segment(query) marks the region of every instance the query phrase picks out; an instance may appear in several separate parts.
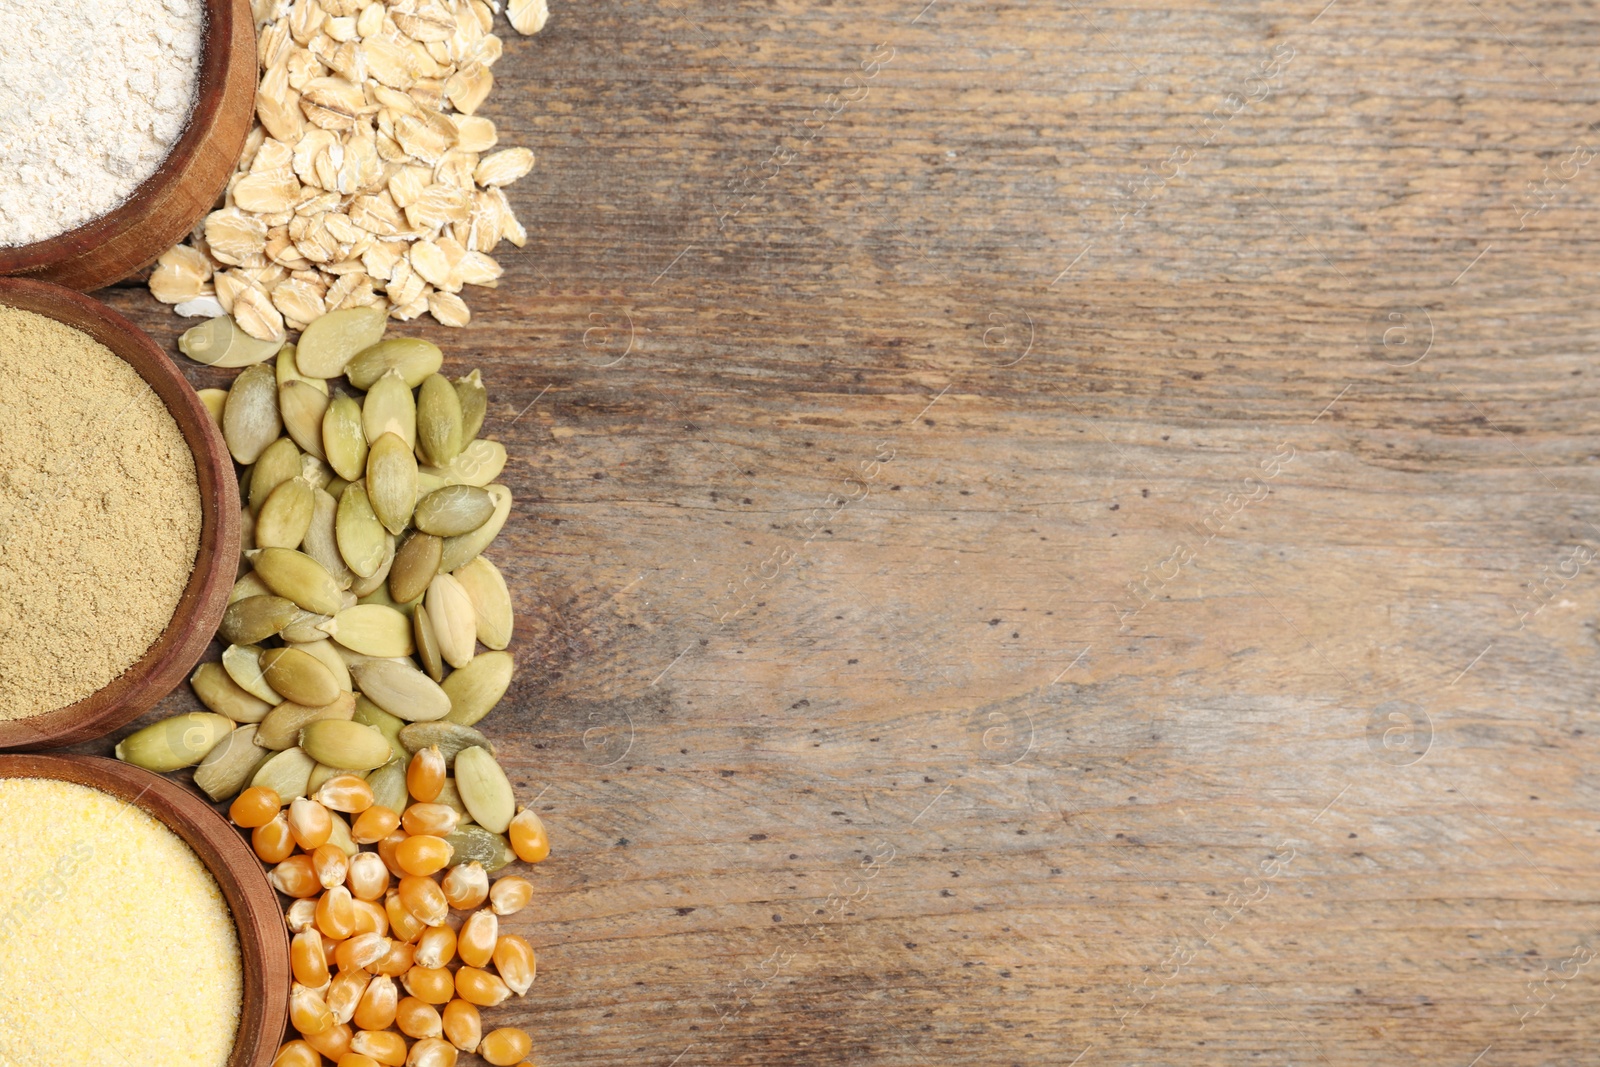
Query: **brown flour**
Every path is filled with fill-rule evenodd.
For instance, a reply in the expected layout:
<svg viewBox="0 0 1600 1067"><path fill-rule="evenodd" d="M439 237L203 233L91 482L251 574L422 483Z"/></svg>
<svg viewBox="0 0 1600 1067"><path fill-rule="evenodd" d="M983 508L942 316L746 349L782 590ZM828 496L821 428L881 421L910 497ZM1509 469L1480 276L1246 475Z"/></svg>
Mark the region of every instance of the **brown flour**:
<svg viewBox="0 0 1600 1067"><path fill-rule="evenodd" d="M106 685L141 657L169 622L195 563L201 526L200 500L193 459L177 425L157 395L129 365L86 334L31 312L0 307L0 719L10 720L44 713L77 701Z"/></svg>

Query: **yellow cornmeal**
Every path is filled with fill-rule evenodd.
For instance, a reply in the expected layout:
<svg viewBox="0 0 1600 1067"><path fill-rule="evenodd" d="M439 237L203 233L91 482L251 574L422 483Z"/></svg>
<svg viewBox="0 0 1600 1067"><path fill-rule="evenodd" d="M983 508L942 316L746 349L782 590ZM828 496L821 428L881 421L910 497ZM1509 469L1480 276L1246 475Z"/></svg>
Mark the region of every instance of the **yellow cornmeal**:
<svg viewBox="0 0 1600 1067"><path fill-rule="evenodd" d="M99 790L50 779L0 779L0 852L7 872L0 882L0 1065L99 1067L222 1067L233 1049L243 984L236 927L218 885L193 851L171 830L139 809Z"/></svg>

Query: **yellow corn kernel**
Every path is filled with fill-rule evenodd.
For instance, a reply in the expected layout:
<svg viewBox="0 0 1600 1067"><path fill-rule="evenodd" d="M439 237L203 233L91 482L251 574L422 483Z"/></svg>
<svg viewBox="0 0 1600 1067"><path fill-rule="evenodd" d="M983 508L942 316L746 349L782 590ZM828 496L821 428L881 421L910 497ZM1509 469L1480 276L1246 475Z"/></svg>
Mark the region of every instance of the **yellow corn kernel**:
<svg viewBox="0 0 1600 1067"><path fill-rule="evenodd" d="M355 926L352 932L352 936L357 933L375 933L388 936L390 926L389 919L384 907L372 901L354 900L352 903L354 908Z"/></svg>
<svg viewBox="0 0 1600 1067"><path fill-rule="evenodd" d="M371 978L351 1018L355 1026L364 1031L384 1031L394 1022L398 997L397 988L392 978L382 975Z"/></svg>
<svg viewBox="0 0 1600 1067"><path fill-rule="evenodd" d="M406 1067L454 1067L458 1054L457 1050L449 1043L437 1037L427 1037L420 1040L411 1048Z"/></svg>
<svg viewBox="0 0 1600 1067"><path fill-rule="evenodd" d="M524 808L509 822L508 833L513 849L519 859L531 864L540 862L549 856L550 848L548 834L541 819L530 809Z"/></svg>
<svg viewBox="0 0 1600 1067"><path fill-rule="evenodd" d="M396 1025L401 1032L414 1039L439 1036L442 1032L442 1023L438 1010L432 1005L414 997L409 996L402 999L397 1006Z"/></svg>
<svg viewBox="0 0 1600 1067"><path fill-rule="evenodd" d="M442 1011L442 1026L444 1035L457 1049L470 1053L477 1049L482 1036L481 1017L477 1007L463 1000L453 998Z"/></svg>
<svg viewBox="0 0 1600 1067"><path fill-rule="evenodd" d="M390 891L385 900L385 911L390 923L390 933L394 938L408 942L416 940L428 925L409 911L397 891Z"/></svg>
<svg viewBox="0 0 1600 1067"><path fill-rule="evenodd" d="M374 805L359 814L352 824L351 830L352 840L358 844L374 844L382 840L394 831L399 825L399 815L387 807Z"/></svg>
<svg viewBox="0 0 1600 1067"><path fill-rule="evenodd" d="M369 968L375 973L395 977L402 977L414 964L415 945L391 940L389 952Z"/></svg>
<svg viewBox="0 0 1600 1067"><path fill-rule="evenodd" d="M487 874L479 862L473 861L451 867L442 881L442 888L451 907L464 911L478 907L488 898L489 886Z"/></svg>
<svg viewBox="0 0 1600 1067"><path fill-rule="evenodd" d="M295 899L285 911L285 920L290 932L296 934L314 928L317 900L310 898Z"/></svg>
<svg viewBox="0 0 1600 1067"><path fill-rule="evenodd" d="M438 968L446 966L455 956L457 936L454 930L447 925L429 927L423 931L416 944L416 961L419 965L429 968Z"/></svg>
<svg viewBox="0 0 1600 1067"><path fill-rule="evenodd" d="M325 957L332 964L335 958L335 953L341 941L336 940L319 933L323 944ZM323 992L325 996L326 986L318 991Z"/></svg>
<svg viewBox="0 0 1600 1067"><path fill-rule="evenodd" d="M288 814L289 825L295 841L300 848L309 852L328 842L332 832L332 824L328 809L315 801L302 797L291 801Z"/></svg>
<svg viewBox="0 0 1600 1067"><path fill-rule="evenodd" d="M531 1037L520 1028L504 1027L493 1031L483 1037L478 1050L481 1057L496 1067L513 1067L527 1055L531 1049Z"/></svg>
<svg viewBox="0 0 1600 1067"><path fill-rule="evenodd" d="M403 986L411 996L426 1003L436 1005L446 1004L452 998L453 982L451 972L444 968L428 968L414 966L402 979Z"/></svg>
<svg viewBox="0 0 1600 1067"><path fill-rule="evenodd" d="M448 902L438 883L431 878L423 876L408 875L401 878L398 887L399 900L409 912L426 925L433 926L442 925L448 916Z"/></svg>
<svg viewBox="0 0 1600 1067"><path fill-rule="evenodd" d="M423 876L431 875L445 868L448 864L453 852L452 846L441 837L430 835L413 835L400 842L395 850L395 860L407 874Z"/></svg>
<svg viewBox="0 0 1600 1067"><path fill-rule="evenodd" d="M463 966L455 974L456 993L462 999L481 1007L493 1007L505 1001L511 994L509 987L497 976L487 971L469 966Z"/></svg>
<svg viewBox="0 0 1600 1067"><path fill-rule="evenodd" d="M401 824L409 834L443 836L454 832L459 823L460 815L455 809L443 804L418 802L410 805L402 816Z"/></svg>
<svg viewBox="0 0 1600 1067"><path fill-rule="evenodd" d="M332 978L325 1000L337 1024L351 1022L355 1011L371 980L372 976L363 970L353 969L341 972Z"/></svg>
<svg viewBox="0 0 1600 1067"><path fill-rule="evenodd" d="M351 1042L351 1051L365 1055L388 1067L402 1067L406 1062L407 1047L404 1037L400 1034L388 1031L359 1030L354 1035Z"/></svg>
<svg viewBox="0 0 1600 1067"><path fill-rule="evenodd" d="M294 935L291 941L291 967L295 980L303 986L314 989L319 988L329 981L329 969L320 933L308 930Z"/></svg>
<svg viewBox="0 0 1600 1067"><path fill-rule="evenodd" d="M398 829L377 842L377 853L395 878L404 878L409 872L399 865L396 854L399 847L408 837L403 829Z"/></svg>
<svg viewBox="0 0 1600 1067"><path fill-rule="evenodd" d="M271 1067L321 1067L321 1055L303 1040L293 1040L281 1045Z"/></svg>
<svg viewBox="0 0 1600 1067"><path fill-rule="evenodd" d="M325 891L316 906L316 926L323 934L336 940L342 941L356 934L357 919L349 891L344 886L336 886Z"/></svg>
<svg viewBox="0 0 1600 1067"><path fill-rule="evenodd" d="M251 841L253 850L264 863L275 864L287 859L293 852L295 845L286 815L280 812L268 822L252 830Z"/></svg>
<svg viewBox="0 0 1600 1067"><path fill-rule="evenodd" d="M457 952L463 962L471 967L480 968L487 966L492 957L498 936L498 920L492 911L484 909L472 913L461 926L457 939Z"/></svg>
<svg viewBox="0 0 1600 1067"><path fill-rule="evenodd" d="M322 1055L336 1062L349 1051L352 1034L351 1028L345 1024L337 1024L318 1034L305 1036L305 1042Z"/></svg>
<svg viewBox="0 0 1600 1067"><path fill-rule="evenodd" d="M335 1025L335 1021L323 997L313 989L296 982L291 990L290 1005L290 1021L294 1028L303 1036L309 1037L321 1034Z"/></svg>
<svg viewBox="0 0 1600 1067"><path fill-rule="evenodd" d="M406 772L407 790L411 797L420 802L431 803L440 795L446 775L446 762L437 744L415 752L409 764Z"/></svg>
<svg viewBox="0 0 1600 1067"><path fill-rule="evenodd" d="M230 805L229 814L236 826L253 829L264 825L282 810L282 802L277 793L270 788L253 786L243 791Z"/></svg>
<svg viewBox="0 0 1600 1067"><path fill-rule="evenodd" d="M354 936L340 943L336 951L335 958L341 970L347 969L366 968L384 957L389 949L390 939L374 933L362 933Z"/></svg>
<svg viewBox="0 0 1600 1067"><path fill-rule="evenodd" d="M490 898L492 909L496 915L504 917L516 913L530 902L534 887L528 880L519 876L512 875L500 878L494 884L490 892Z"/></svg>
<svg viewBox="0 0 1600 1067"><path fill-rule="evenodd" d="M526 994L536 976L537 970L536 954L527 941L516 935L501 935L497 941L493 955L493 961L497 972L509 988L519 996Z"/></svg>
<svg viewBox="0 0 1600 1067"><path fill-rule="evenodd" d="M312 798L327 808L349 814L360 814L373 805L373 791L364 779L352 774L335 776L325 781Z"/></svg>
<svg viewBox="0 0 1600 1067"><path fill-rule="evenodd" d="M337 844L327 843L311 851L312 861L320 883L325 889L341 885L346 879L349 868L349 858Z"/></svg>
<svg viewBox="0 0 1600 1067"><path fill-rule="evenodd" d="M296 854L277 864L268 875L268 879L275 889L290 897L301 898L314 896L322 889L310 857L303 854Z"/></svg>
<svg viewBox="0 0 1600 1067"><path fill-rule="evenodd" d="M382 898L390 880L390 875L381 858L374 853L362 852L349 860L346 884L354 898L366 901L376 901Z"/></svg>

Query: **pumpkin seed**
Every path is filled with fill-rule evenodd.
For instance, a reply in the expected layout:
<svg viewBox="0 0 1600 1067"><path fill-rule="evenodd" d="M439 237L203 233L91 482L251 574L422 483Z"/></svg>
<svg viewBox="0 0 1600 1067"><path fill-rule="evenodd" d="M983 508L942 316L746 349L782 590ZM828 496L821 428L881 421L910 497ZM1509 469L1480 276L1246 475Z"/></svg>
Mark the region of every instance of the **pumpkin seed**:
<svg viewBox="0 0 1600 1067"><path fill-rule="evenodd" d="M411 622L401 612L389 607L375 604L359 605L342 611L321 628L339 644L359 654L380 658L397 658L411 655L414 649Z"/></svg>
<svg viewBox="0 0 1600 1067"><path fill-rule="evenodd" d="M428 376L438 371L442 363L442 352L434 343L418 338L400 337L381 341L357 354L344 369L352 385L359 389L367 390L390 369L399 370L409 390L417 388Z"/></svg>
<svg viewBox="0 0 1600 1067"><path fill-rule="evenodd" d="M362 406L362 422L364 434L370 446L386 433L394 433L404 441L408 449L415 449L417 412L415 399L397 370L389 370L375 383L367 394Z"/></svg>
<svg viewBox="0 0 1600 1067"><path fill-rule="evenodd" d="M450 699L440 686L407 661L383 659L370 659L350 665L352 676L361 692L382 709L408 721L431 721L444 718L450 711Z"/></svg>
<svg viewBox="0 0 1600 1067"><path fill-rule="evenodd" d="M300 610L293 601L277 595L248 596L228 606L224 613L218 632L223 639L233 644L253 644L276 634L295 619Z"/></svg>
<svg viewBox="0 0 1600 1067"><path fill-rule="evenodd" d="M480 431L486 414L487 404L487 393L479 370L475 369L466 376L456 379L454 385L462 413L462 428L461 439L464 445L474 439Z"/></svg>
<svg viewBox="0 0 1600 1067"><path fill-rule="evenodd" d="M342 608L343 600L338 584L324 567L309 555L296 550L277 548L263 548L252 551L248 557L260 577L277 595L286 597L305 610L324 615L334 615Z"/></svg>
<svg viewBox="0 0 1600 1067"><path fill-rule="evenodd" d="M278 352L275 364L275 376L280 389L289 383L297 381L309 385L326 397L329 393L327 380L320 378L306 376L299 371L297 360L297 346L292 343L284 343Z"/></svg>
<svg viewBox="0 0 1600 1067"><path fill-rule="evenodd" d="M345 692L353 692L354 686L347 666L337 652L332 641L324 640L302 644L298 647L318 660L332 675L339 689Z"/></svg>
<svg viewBox="0 0 1600 1067"><path fill-rule="evenodd" d="M240 792L263 763L272 756L272 752L255 743L256 726L252 724L231 731L197 766L193 776L194 784L214 801L228 800Z"/></svg>
<svg viewBox="0 0 1600 1067"><path fill-rule="evenodd" d="M504 771L486 748L472 747L459 752L454 759L454 775L458 791L469 813L478 825L496 834L505 832L515 812L515 803L513 789Z"/></svg>
<svg viewBox="0 0 1600 1067"><path fill-rule="evenodd" d="M315 500L312 486L303 478L297 477L284 482L274 489L263 505L257 518L255 536L256 546L290 549L298 548L307 534L314 514Z"/></svg>
<svg viewBox="0 0 1600 1067"><path fill-rule="evenodd" d="M329 480L328 484L324 487L327 492L337 500L342 494L344 490L350 483L336 475Z"/></svg>
<svg viewBox="0 0 1600 1067"><path fill-rule="evenodd" d="M409 799L406 789L405 771L407 766L402 758L396 758L371 772L366 780L373 793L374 805L388 808L397 813L403 812Z"/></svg>
<svg viewBox="0 0 1600 1067"><path fill-rule="evenodd" d="M241 507L241 553L254 548L254 516L247 504ZM246 481L241 481L240 489L242 499L247 491Z"/></svg>
<svg viewBox="0 0 1600 1067"><path fill-rule="evenodd" d="M462 586L452 575L440 573L430 583L426 599L429 620L442 658L453 667L462 668L470 662L475 651L476 623L471 602Z"/></svg>
<svg viewBox="0 0 1600 1067"><path fill-rule="evenodd" d="M207 712L188 712L150 724L130 735L116 745L115 754L118 759L149 771L170 772L198 764L234 727L234 723L224 716Z"/></svg>
<svg viewBox="0 0 1600 1067"><path fill-rule="evenodd" d="M220 432L222 428L222 420L227 394L226 390L215 388L197 390L197 395L206 409L211 418L213 423Z"/></svg>
<svg viewBox="0 0 1600 1067"><path fill-rule="evenodd" d="M265 678L259 662L263 650L255 645L231 645L221 654L221 665L233 682L251 695L272 705L280 703L284 698Z"/></svg>
<svg viewBox="0 0 1600 1067"><path fill-rule="evenodd" d="M433 374L422 382L416 402L418 445L427 462L436 466L447 465L459 455L465 438L463 430L464 418L461 401L454 386L443 375Z"/></svg>
<svg viewBox="0 0 1600 1067"><path fill-rule="evenodd" d="M330 810L330 835L328 843L335 845L342 850L347 858L352 858L361 850L351 836L349 823L341 813ZM360 776L358 772L346 769L325 768L334 772L334 775L347 774L356 774ZM308 795L312 791L308 779ZM314 768L313 777L317 773Z"/></svg>
<svg viewBox="0 0 1600 1067"><path fill-rule="evenodd" d="M412 754L430 746L437 746L449 766L459 752L469 747L481 747L494 754L494 747L487 737L477 730L447 721L408 724L399 731L398 738L408 753Z"/></svg>
<svg viewBox="0 0 1600 1067"><path fill-rule="evenodd" d="M364 696L358 696L353 720L375 728L389 740L395 760L408 760L410 755L398 738L399 732L406 725L406 721L383 710Z"/></svg>
<svg viewBox="0 0 1600 1067"><path fill-rule="evenodd" d="M316 761L330 766L360 770L374 770L393 758L388 740L374 728L351 721L331 719L313 721L300 731L300 747Z"/></svg>
<svg viewBox="0 0 1600 1067"><path fill-rule="evenodd" d="M297 349L296 360L300 372L306 376L326 379L338 376L359 352L377 343L381 338L387 323L386 312L370 306L361 306L330 312L311 322L302 333Z"/></svg>
<svg viewBox="0 0 1600 1067"><path fill-rule="evenodd" d="M234 459L241 464L253 464L268 445L278 438L282 426L277 404L276 385L272 369L258 364L247 368L232 383L224 409L223 420L224 438Z"/></svg>
<svg viewBox="0 0 1600 1067"><path fill-rule="evenodd" d="M507 461L507 454L503 445L498 442L479 439L470 442L450 464L440 467L427 466L419 469L419 479L428 478L437 480L439 485L454 484L464 484L482 487L494 482L503 470Z"/></svg>
<svg viewBox="0 0 1600 1067"><path fill-rule="evenodd" d="M389 578L389 592L394 599L402 603L414 600L425 593L429 584L437 573L444 542L440 537L415 531L399 546Z"/></svg>
<svg viewBox="0 0 1600 1067"><path fill-rule="evenodd" d="M312 519L302 543L302 550L321 565L334 579L336 585L342 589L352 588L355 576L346 564L337 544L337 518L338 502L333 495L324 490L313 490L314 506Z"/></svg>
<svg viewBox="0 0 1600 1067"><path fill-rule="evenodd" d="M396 538L385 530L383 534L384 540L383 558L375 572L368 577L358 578L352 583L350 590L359 599L370 594L383 587L391 570L396 551Z"/></svg>
<svg viewBox="0 0 1600 1067"><path fill-rule="evenodd" d="M347 720L352 718L355 706L354 694L341 692L335 700L326 705L311 706L285 701L274 708L259 724L256 743L275 750L287 749L295 745L300 730L309 723L326 719Z"/></svg>
<svg viewBox="0 0 1600 1067"><path fill-rule="evenodd" d="M336 535L341 556L356 576L366 578L375 573L382 562L388 533L373 511L363 484L358 481L348 486L339 501L336 522Z"/></svg>
<svg viewBox="0 0 1600 1067"><path fill-rule="evenodd" d="M209 710L240 723L255 723L264 718L276 701L265 701L239 686L227 673L220 663L210 662L200 665L190 679L191 686L199 699Z"/></svg>
<svg viewBox="0 0 1600 1067"><path fill-rule="evenodd" d="M316 792L330 779L342 775L352 775L363 779L369 771L332 767L321 763L317 763L308 779L307 792L314 800Z"/></svg>
<svg viewBox="0 0 1600 1067"><path fill-rule="evenodd" d="M348 483L363 477L369 447L362 428L362 408L352 397L341 394L330 402L323 417L321 431L325 457L335 472Z"/></svg>
<svg viewBox="0 0 1600 1067"><path fill-rule="evenodd" d="M516 857L509 843L502 835L493 833L478 825L460 826L444 839L453 847L452 863L479 862L490 874L515 861Z"/></svg>
<svg viewBox="0 0 1600 1067"><path fill-rule="evenodd" d="M270 591L257 575L252 571L238 578L230 594L228 602L230 604L249 596L270 595Z"/></svg>
<svg viewBox="0 0 1600 1067"><path fill-rule="evenodd" d="M463 825L471 822L470 816L462 802L453 777L446 777L439 793L434 802L448 807L457 812Z"/></svg>
<svg viewBox="0 0 1600 1067"><path fill-rule="evenodd" d="M392 608L400 612L409 618L415 606L422 601L420 596L411 601L402 603L394 601L386 584L380 586L372 593L365 597L359 598L358 603L365 605L376 604Z"/></svg>
<svg viewBox="0 0 1600 1067"><path fill-rule="evenodd" d="M440 571L452 572L465 564L478 555L493 542L508 518L512 507L512 498L509 488L497 482L486 487L487 491L495 500L495 511L484 524L469 533L447 538L443 547L440 565Z"/></svg>
<svg viewBox="0 0 1600 1067"><path fill-rule="evenodd" d="M483 525L495 512L495 500L485 489L466 485L451 485L437 490L423 497L416 505L413 521L419 530L440 537L456 536L468 533Z"/></svg>
<svg viewBox="0 0 1600 1067"><path fill-rule="evenodd" d="M463 726L472 726L490 712L501 700L510 686L514 673L514 659L510 653L502 651L490 651L478 655L464 667L450 674L441 686L451 701L451 709L446 721Z"/></svg>
<svg viewBox="0 0 1600 1067"><path fill-rule="evenodd" d="M366 488L372 508L389 532L398 535L409 525L417 500L417 465L411 447L395 434L386 433L374 442L368 455L366 469Z"/></svg>
<svg viewBox="0 0 1600 1067"><path fill-rule="evenodd" d="M325 457L322 435L323 420L330 405L325 386L320 392L312 383L302 380L292 380L280 385L278 399L281 414L287 433L302 450L320 459Z"/></svg>
<svg viewBox="0 0 1600 1067"><path fill-rule="evenodd" d="M503 576L491 561L480 555L455 571L453 575L465 591L474 609L477 640L487 648L501 651L509 646L514 623L514 617L509 591Z"/></svg>
<svg viewBox="0 0 1600 1067"><path fill-rule="evenodd" d="M339 698L342 692L334 675L322 662L302 649L293 647L269 649L259 655L262 674L268 685L289 700L299 704L320 707L330 704Z"/></svg>
<svg viewBox="0 0 1600 1067"><path fill-rule="evenodd" d="M294 621L284 627L279 636L289 643L300 645L320 643L328 639L328 635L319 628L332 617L308 612L301 612Z"/></svg>
<svg viewBox="0 0 1600 1067"><path fill-rule="evenodd" d="M210 366L225 368L238 368L260 363L273 357L280 348L280 342L258 340L238 327L229 316L223 315L208 320L185 331L178 340L178 347L182 353L197 362Z"/></svg>
<svg viewBox="0 0 1600 1067"><path fill-rule="evenodd" d="M295 443L288 437L279 437L263 450L251 471L250 485L247 493L242 493L242 498L248 502L251 512L258 516L263 505L273 491L283 483L294 478L302 473L301 455Z"/></svg>
<svg viewBox="0 0 1600 1067"><path fill-rule="evenodd" d="M252 778L250 785L272 789L284 802L307 795L310 775L317 762L297 747L291 747L278 752L259 767Z"/></svg>
<svg viewBox="0 0 1600 1067"><path fill-rule="evenodd" d="M419 602L413 609L411 618L415 650L416 654L428 676L437 683L444 679L444 664L439 649L436 635L424 605Z"/></svg>

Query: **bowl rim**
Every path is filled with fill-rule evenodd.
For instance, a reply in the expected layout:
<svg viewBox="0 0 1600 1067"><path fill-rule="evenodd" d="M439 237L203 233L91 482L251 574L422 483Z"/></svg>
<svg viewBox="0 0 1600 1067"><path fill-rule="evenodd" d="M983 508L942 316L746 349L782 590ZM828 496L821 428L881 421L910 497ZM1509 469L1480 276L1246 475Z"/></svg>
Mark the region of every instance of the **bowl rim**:
<svg viewBox="0 0 1600 1067"><path fill-rule="evenodd" d="M34 716L0 722L0 750L57 746L102 736L137 718L177 687L205 653L221 620L237 574L241 529L239 493L231 455L208 410L174 363L141 328L96 299L53 283L21 278L0 278L0 305L31 311L88 334L122 359L154 390L177 424L193 457L200 499L202 523L194 564L174 612L158 637L139 658L105 686L74 703Z"/></svg>
<svg viewBox="0 0 1600 1067"><path fill-rule="evenodd" d="M238 936L242 983L238 1027L226 1067L268 1067L277 1053L287 1017L290 967L289 940L279 901L252 849L231 824L187 788L154 773L105 757L10 753L0 755L0 778L42 778L71 782L93 788L135 805L173 831L193 850L218 884L229 907Z"/></svg>
<svg viewBox="0 0 1600 1067"><path fill-rule="evenodd" d="M27 244L0 246L0 274L28 274L41 271L106 244L108 239L131 228L135 222L164 206L158 193L182 179L212 134L225 101L236 16L235 0L200 0L205 14L199 71L193 105L182 133L154 172L131 191L129 197L108 212L67 231Z"/></svg>

